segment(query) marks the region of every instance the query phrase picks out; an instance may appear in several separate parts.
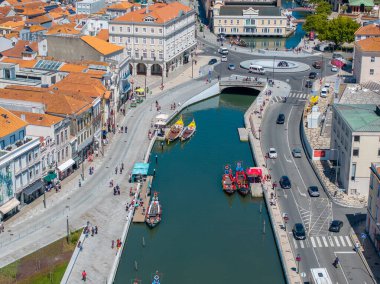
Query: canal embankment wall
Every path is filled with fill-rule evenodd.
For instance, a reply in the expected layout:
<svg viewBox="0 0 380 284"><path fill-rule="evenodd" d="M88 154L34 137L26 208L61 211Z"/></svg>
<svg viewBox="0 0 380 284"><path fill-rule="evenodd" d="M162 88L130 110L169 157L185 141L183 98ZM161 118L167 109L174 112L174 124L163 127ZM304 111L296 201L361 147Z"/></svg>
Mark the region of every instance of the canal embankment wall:
<svg viewBox="0 0 380 284"><path fill-rule="evenodd" d="M287 283L297 284L302 282L300 276L296 271L295 267L297 267L294 254L291 248L290 241L287 232L283 230L284 226L283 220L279 204L275 198L271 198L271 196L276 196L274 190L270 181L264 181L262 184L262 190L271 222L272 228L274 232L276 241L277 248L279 253L285 277ZM260 93L256 99L247 110L244 116L245 125L247 129L249 143L251 147L254 161L257 166L261 167L263 171L263 175L267 175L268 171L266 167L265 156L261 143L260 135L261 133L261 124L267 109L270 108L270 96L267 96L267 90L271 90L273 97L282 88L271 88L266 86ZM274 84L276 85L283 83L278 81Z"/></svg>

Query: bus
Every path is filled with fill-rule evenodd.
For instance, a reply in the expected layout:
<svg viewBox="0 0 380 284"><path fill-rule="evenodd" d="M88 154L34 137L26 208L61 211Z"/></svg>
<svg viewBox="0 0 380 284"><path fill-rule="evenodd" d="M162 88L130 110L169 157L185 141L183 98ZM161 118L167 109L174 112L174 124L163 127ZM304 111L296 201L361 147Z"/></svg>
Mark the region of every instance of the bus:
<svg viewBox="0 0 380 284"><path fill-rule="evenodd" d="M330 277L326 268L312 268L311 271L311 277L310 282L313 284L331 284L333 283Z"/></svg>

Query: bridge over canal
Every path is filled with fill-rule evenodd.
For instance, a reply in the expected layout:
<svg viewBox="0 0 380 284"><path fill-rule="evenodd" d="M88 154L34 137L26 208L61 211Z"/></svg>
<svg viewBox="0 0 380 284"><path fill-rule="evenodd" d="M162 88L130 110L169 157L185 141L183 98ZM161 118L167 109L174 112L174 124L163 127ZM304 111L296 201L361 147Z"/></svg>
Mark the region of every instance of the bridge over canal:
<svg viewBox="0 0 380 284"><path fill-rule="evenodd" d="M261 91L265 88L266 84L266 80L261 79L255 80L255 77L237 76L233 75L225 78L221 78L219 82L219 86L220 92L229 88L248 88L256 90L260 92Z"/></svg>

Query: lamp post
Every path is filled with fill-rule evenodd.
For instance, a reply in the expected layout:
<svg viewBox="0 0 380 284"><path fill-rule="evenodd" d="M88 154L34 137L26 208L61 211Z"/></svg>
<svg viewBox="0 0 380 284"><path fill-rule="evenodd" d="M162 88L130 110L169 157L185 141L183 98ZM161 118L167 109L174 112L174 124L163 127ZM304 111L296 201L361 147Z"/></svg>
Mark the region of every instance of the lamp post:
<svg viewBox="0 0 380 284"><path fill-rule="evenodd" d="M299 274L299 266L301 261L301 257L300 254L297 254L296 258L297 266L297 274Z"/></svg>
<svg viewBox="0 0 380 284"><path fill-rule="evenodd" d="M272 77L273 82L274 84L275 70L275 60L276 56L274 56L273 59L273 70L272 74L273 72Z"/></svg>

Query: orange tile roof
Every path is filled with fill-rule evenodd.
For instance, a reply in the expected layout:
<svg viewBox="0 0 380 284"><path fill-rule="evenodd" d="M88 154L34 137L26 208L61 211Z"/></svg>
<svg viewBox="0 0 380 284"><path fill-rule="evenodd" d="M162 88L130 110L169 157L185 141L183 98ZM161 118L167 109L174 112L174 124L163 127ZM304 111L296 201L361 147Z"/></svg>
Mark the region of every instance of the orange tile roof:
<svg viewBox="0 0 380 284"><path fill-rule="evenodd" d="M363 35L376 36L380 36L380 26L374 24L370 24L370 25L360 27L355 33L355 35Z"/></svg>
<svg viewBox="0 0 380 284"><path fill-rule="evenodd" d="M55 12L51 11L50 13L49 11L49 15L54 19L59 19L64 17L68 15L70 13L66 12L68 13L60 12Z"/></svg>
<svg viewBox="0 0 380 284"><path fill-rule="evenodd" d="M13 111L12 109L12 113L16 115L17 117L21 118L22 115L26 116L25 117L25 121L30 125L49 127L56 124L64 119L63 117L54 116L54 115L35 113L19 111Z"/></svg>
<svg viewBox="0 0 380 284"><path fill-rule="evenodd" d="M17 27L23 27L25 23L24 21L9 21L4 23L3 24L2 22L1 27L13 29Z"/></svg>
<svg viewBox="0 0 380 284"><path fill-rule="evenodd" d="M109 30L107 29L101 29L97 35L95 36L98 38L108 42L109 40Z"/></svg>
<svg viewBox="0 0 380 284"><path fill-rule="evenodd" d="M4 38L11 39L13 37L14 37L18 38L19 34L19 32L12 32L3 36L6 37Z"/></svg>
<svg viewBox="0 0 380 284"><path fill-rule="evenodd" d="M39 25L32 25L34 26L30 26L29 29L29 30L31 33L40 31L47 30L46 28Z"/></svg>
<svg viewBox="0 0 380 284"><path fill-rule="evenodd" d="M4 108L0 107L0 138L2 138L26 126L28 123L24 121L20 118L11 112Z"/></svg>
<svg viewBox="0 0 380 284"><path fill-rule="evenodd" d="M20 68L33 68L37 62L37 60L24 60L16 58L2 58L4 59L0 62L9 63L19 64Z"/></svg>
<svg viewBox="0 0 380 284"><path fill-rule="evenodd" d="M26 20L25 24L41 24L45 23L52 22L52 18L50 17L48 16L50 15L44 14L46 15L42 15L31 19Z"/></svg>
<svg viewBox="0 0 380 284"><path fill-rule="evenodd" d="M178 2L173 2L168 4L164 3L157 3L149 6L149 11L150 12L146 13L146 9L142 9L131 12L124 15L113 20L115 22L144 22L144 19L148 17L152 17L156 23L164 23L178 17L179 13L182 11L186 13L192 10L191 8L182 4Z"/></svg>
<svg viewBox="0 0 380 284"><path fill-rule="evenodd" d="M123 50L123 47L107 42L96 37L88 36L82 36L81 39L89 45L100 53L104 55L108 55L113 53L118 52Z"/></svg>
<svg viewBox="0 0 380 284"><path fill-rule="evenodd" d="M127 2L120 2L122 3L117 3L109 6L108 5L107 10L124 10L131 9L134 5L134 4Z"/></svg>
<svg viewBox="0 0 380 284"><path fill-rule="evenodd" d="M72 97L57 93L51 90L42 88L22 86L11 86L6 87L5 89L0 89L0 98L26 101L43 103L46 108L46 112L52 114L71 115L76 114L80 114L85 111L91 107L91 103L86 102Z"/></svg>
<svg viewBox="0 0 380 284"><path fill-rule="evenodd" d="M4 17L0 18L0 25L9 21L14 21L12 22L19 21L23 21L23 17L18 15L16 15L14 16Z"/></svg>
<svg viewBox="0 0 380 284"><path fill-rule="evenodd" d="M70 24L56 25L55 25L48 29L47 33L45 33L49 35L58 34L70 34L74 35L76 34L80 34L80 31L74 29L75 25L74 23L68 23Z"/></svg>
<svg viewBox="0 0 380 284"><path fill-rule="evenodd" d="M73 23L77 24L78 21L85 18L88 18L88 15L84 14L75 14L70 16L69 15L69 20L72 24Z"/></svg>
<svg viewBox="0 0 380 284"><path fill-rule="evenodd" d="M355 47L359 48L361 51L366 52L380 52L380 38L376 37L372 37L368 38L355 42Z"/></svg>
<svg viewBox="0 0 380 284"><path fill-rule="evenodd" d="M38 5L40 5L44 6L47 4L38 0L6 0L7 2L13 6L17 7L20 6Z"/></svg>
<svg viewBox="0 0 380 284"><path fill-rule="evenodd" d="M59 71L68 72L83 72L87 67L88 66L79 65L75 64L65 63L59 70Z"/></svg>
<svg viewBox="0 0 380 284"><path fill-rule="evenodd" d="M31 42L22 40L18 40L14 47L11 48L0 53L3 55L3 56L15 58L22 58L22 54L25 50L25 46L27 45L34 51L38 52L38 43L36 42Z"/></svg>
<svg viewBox="0 0 380 284"><path fill-rule="evenodd" d="M3 6L5 7L0 7L0 13L2 17L4 17L11 11L12 7L8 6Z"/></svg>
<svg viewBox="0 0 380 284"><path fill-rule="evenodd" d="M41 7L37 7L39 8L26 8L21 12L19 12L19 14L27 16L31 16L40 15L46 14L46 11Z"/></svg>

